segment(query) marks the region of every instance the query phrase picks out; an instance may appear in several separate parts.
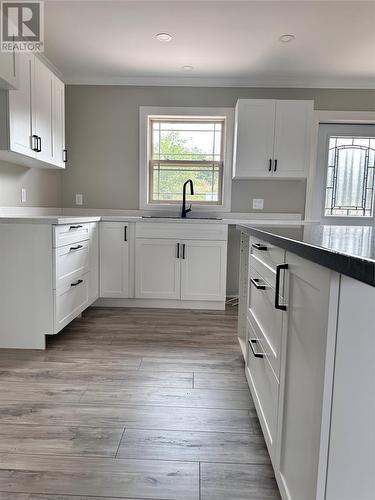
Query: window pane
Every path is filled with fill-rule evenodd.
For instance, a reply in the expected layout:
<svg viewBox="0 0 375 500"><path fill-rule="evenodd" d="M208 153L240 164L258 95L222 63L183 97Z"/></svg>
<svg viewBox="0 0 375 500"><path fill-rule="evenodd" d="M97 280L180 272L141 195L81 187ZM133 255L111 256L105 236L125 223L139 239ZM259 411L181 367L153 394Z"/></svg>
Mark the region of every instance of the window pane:
<svg viewBox="0 0 375 500"><path fill-rule="evenodd" d="M178 202L182 200L182 188L185 180L192 179L194 186L194 196L189 196L189 202L199 202L221 204L223 157L223 141L224 119L202 119L195 117L193 118L181 119L150 119L151 131L150 185L151 191L149 197L151 202Z"/></svg>
<svg viewBox="0 0 375 500"><path fill-rule="evenodd" d="M221 201L221 178L222 168L216 164L206 165L190 165L186 167L182 167L178 164L165 164L161 163L156 165L152 168L153 182L153 186L152 201L172 201L180 202L182 199L182 189L184 182L188 179L192 179L194 186L194 195L191 196L188 189L187 199L192 203L200 201L207 203L217 203Z"/></svg>
<svg viewBox="0 0 375 500"><path fill-rule="evenodd" d="M368 216L372 216L373 210L374 184L373 180L374 172L374 139L366 137L331 137L329 141L329 149L327 171L325 205L325 215L359 217Z"/></svg>

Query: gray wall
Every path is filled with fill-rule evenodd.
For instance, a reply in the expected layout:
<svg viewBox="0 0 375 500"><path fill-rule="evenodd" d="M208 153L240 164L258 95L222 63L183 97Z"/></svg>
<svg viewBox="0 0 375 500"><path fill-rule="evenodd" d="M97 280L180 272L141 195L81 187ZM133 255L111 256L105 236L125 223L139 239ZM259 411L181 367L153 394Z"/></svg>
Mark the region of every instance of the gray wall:
<svg viewBox="0 0 375 500"><path fill-rule="evenodd" d="M28 168L13 164L0 161L0 206L46 207L61 207L62 199L62 177L61 172L36 168ZM21 188L26 188L27 192L27 203L21 203Z"/></svg>
<svg viewBox="0 0 375 500"><path fill-rule="evenodd" d="M66 91L67 119L67 146L69 150L69 162L67 170L63 175L63 205L67 207L75 207L75 193L84 193L84 207L93 208L138 209L138 116L139 106L212 106L233 107L238 98L315 99L315 109L338 110L375 110L374 92L366 90L302 89L219 88L161 87L89 86L68 86ZM232 191L232 211L252 211L251 202L252 197L261 197L265 199L264 212L304 212L305 182L291 181L255 180L253 181L234 181Z"/></svg>

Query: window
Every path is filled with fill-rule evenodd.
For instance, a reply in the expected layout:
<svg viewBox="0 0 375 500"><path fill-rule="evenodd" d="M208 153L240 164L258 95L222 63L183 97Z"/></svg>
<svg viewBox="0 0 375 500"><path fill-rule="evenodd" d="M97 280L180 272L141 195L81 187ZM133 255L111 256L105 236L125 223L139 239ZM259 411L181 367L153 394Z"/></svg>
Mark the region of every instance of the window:
<svg viewBox="0 0 375 500"><path fill-rule="evenodd" d="M193 203L216 204L222 204L223 164L223 140L225 123L224 119L211 119L196 117L190 118L150 118L149 128L150 132L149 189L149 197L150 203L180 203L182 198L182 186L186 180L192 179L194 186L194 194L189 201Z"/></svg>
<svg viewBox="0 0 375 500"><path fill-rule="evenodd" d="M347 123L321 123L319 126L317 148L317 161L314 179L313 196L311 200L311 218L327 224L339 224L362 225L373 224L375 220L375 212L374 208L375 200L375 124Z"/></svg>
<svg viewBox="0 0 375 500"><path fill-rule="evenodd" d="M334 136L329 138L329 144L325 201L325 216L332 216L371 217L373 213L374 189L375 151L375 138L367 137Z"/></svg>
<svg viewBox="0 0 375 500"><path fill-rule="evenodd" d="M194 182L194 195L190 195L190 189L187 190L187 201L193 205L198 213L230 211L231 193L231 172L233 141L234 110L230 108L208 108L140 107L140 209L163 211L176 213L182 201L183 184L190 179Z"/></svg>

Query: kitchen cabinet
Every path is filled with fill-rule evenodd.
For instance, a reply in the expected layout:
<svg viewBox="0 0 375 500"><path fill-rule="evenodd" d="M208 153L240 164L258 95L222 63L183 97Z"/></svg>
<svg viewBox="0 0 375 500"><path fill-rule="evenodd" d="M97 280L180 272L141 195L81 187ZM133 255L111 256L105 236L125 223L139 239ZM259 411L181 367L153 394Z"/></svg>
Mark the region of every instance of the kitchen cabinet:
<svg viewBox="0 0 375 500"><path fill-rule="evenodd" d="M130 224L126 222L100 222L100 296L114 298L128 298L131 294L130 269L130 253L129 242L131 238Z"/></svg>
<svg viewBox="0 0 375 500"><path fill-rule="evenodd" d="M17 90L3 91L0 94L1 121L0 126L0 158L12 162L31 167L64 168L66 161L65 136L64 84L36 57L32 54L22 53L19 57L19 81Z"/></svg>
<svg viewBox="0 0 375 500"><path fill-rule="evenodd" d="M283 362L279 416L280 434L278 462L278 472L290 500L298 500L302 498L312 500L317 498L318 473L320 457L321 435L328 319L331 272L321 266L288 252L287 257L288 266L287 279L287 299L288 308L285 314L285 346L283 354Z"/></svg>
<svg viewBox="0 0 375 500"><path fill-rule="evenodd" d="M135 298L140 299L155 299L171 301L163 305L173 307L177 305L181 307L198 306L205 303L207 307L224 307L226 292L227 229L227 225L219 224L192 224L188 222L170 223L142 223L137 224L135 282Z"/></svg>
<svg viewBox="0 0 375 500"><path fill-rule="evenodd" d="M0 223L0 251L1 255L0 270L1 283L0 292L0 348L45 349L45 336L56 334L98 298L98 253L97 222L74 222L70 224L51 224L43 220L35 222L8 222Z"/></svg>
<svg viewBox="0 0 375 500"><path fill-rule="evenodd" d="M233 174L233 179L270 178L283 178L290 179L307 177L309 162L310 146L313 106L313 101L291 100L253 99L239 99L236 104L235 119Z"/></svg>
<svg viewBox="0 0 375 500"><path fill-rule="evenodd" d="M190 240L182 240L181 261L181 300L209 300L216 301L225 300L226 290L226 265L227 243L222 241Z"/></svg>
<svg viewBox="0 0 375 500"><path fill-rule="evenodd" d="M246 308L246 331L245 372L283 500L351 500L355 498L367 500L375 496L375 484L373 472L375 466L374 393L375 371L371 357L374 351L375 288L334 271L279 247L268 240L262 240L251 232L241 236L241 261L248 260L248 266L241 265L240 294L239 320L244 322L243 312ZM348 472L348 450L357 458ZM356 348L353 356L353 344Z"/></svg>
<svg viewBox="0 0 375 500"><path fill-rule="evenodd" d="M180 253L182 250L182 245L180 241L172 239L137 239L136 244L136 298L164 299L180 299L180 294L181 269L180 262Z"/></svg>
<svg viewBox="0 0 375 500"><path fill-rule="evenodd" d="M6 89L6 90L18 88L18 60L19 54L15 50L8 52L0 51L0 89ZM2 20L3 26L9 22L6 16L2 12Z"/></svg>

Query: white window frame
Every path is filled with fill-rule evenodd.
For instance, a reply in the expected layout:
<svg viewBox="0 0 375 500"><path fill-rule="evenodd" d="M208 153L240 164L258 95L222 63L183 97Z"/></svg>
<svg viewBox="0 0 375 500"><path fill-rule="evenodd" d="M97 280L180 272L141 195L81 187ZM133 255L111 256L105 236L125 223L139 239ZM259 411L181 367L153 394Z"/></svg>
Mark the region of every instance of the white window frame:
<svg viewBox="0 0 375 500"><path fill-rule="evenodd" d="M317 167L318 155L318 137L320 124L351 124L355 125L375 124L375 112L371 111L320 111L318 110L314 112L314 121L312 129L311 141L312 149L311 147L310 167L307 182L305 212L305 220L311 220L329 225L333 224L338 225L374 225L375 217L345 217L323 216L323 212L319 218L315 207L314 199L318 189L321 189L321 182L317 177L318 171Z"/></svg>
<svg viewBox="0 0 375 500"><path fill-rule="evenodd" d="M225 119L224 136L224 153L223 158L224 164L223 168L222 203L217 205L195 202L192 209L197 212L229 212L231 207L232 169L233 145L234 121L234 108L221 108L213 107L209 108L197 107L155 107L141 106L139 109L139 208L142 210L148 210L170 212L175 212L179 210L179 205L175 203L149 203L149 174L150 136L148 128L150 117L164 117L181 118L194 116L207 117L219 117Z"/></svg>

